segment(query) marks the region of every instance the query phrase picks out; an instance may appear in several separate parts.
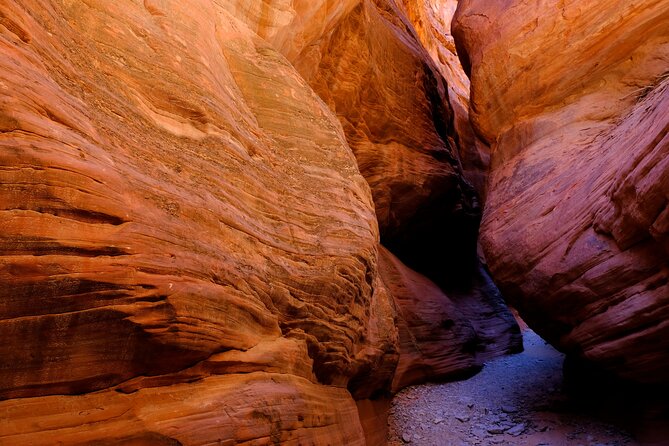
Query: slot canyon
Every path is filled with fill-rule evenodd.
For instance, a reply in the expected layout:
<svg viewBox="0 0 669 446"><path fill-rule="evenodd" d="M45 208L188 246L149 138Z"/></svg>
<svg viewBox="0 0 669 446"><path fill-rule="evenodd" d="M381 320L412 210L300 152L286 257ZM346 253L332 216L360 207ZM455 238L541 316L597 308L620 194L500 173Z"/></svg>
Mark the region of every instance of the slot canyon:
<svg viewBox="0 0 669 446"><path fill-rule="evenodd" d="M0 445L258 445L505 445L560 446L669 445L669 1L657 0L1 0L0 15ZM537 411L501 392L514 384L527 393L551 388L563 407L594 406L589 415L622 430L618 441L582 427L559 438L559 423L545 426L531 416L551 405L541 397ZM486 402L495 400L502 410L495 426L469 426Z"/></svg>

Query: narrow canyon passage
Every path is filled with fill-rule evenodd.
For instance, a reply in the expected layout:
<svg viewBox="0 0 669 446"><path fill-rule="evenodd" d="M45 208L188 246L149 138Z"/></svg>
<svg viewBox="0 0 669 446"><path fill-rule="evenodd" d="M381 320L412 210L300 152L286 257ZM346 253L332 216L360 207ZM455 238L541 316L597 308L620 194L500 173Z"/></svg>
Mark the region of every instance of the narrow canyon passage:
<svg viewBox="0 0 669 446"><path fill-rule="evenodd" d="M486 364L482 372L467 380L440 384L428 384L413 386L402 391L394 398L389 419L389 446L399 446L407 444L425 446L484 446L503 445L526 446L630 446L638 444L620 423L604 422L600 407L588 407L568 393L564 386L562 365L564 357L530 329L524 332L525 352L496 359Z"/></svg>
<svg viewBox="0 0 669 446"><path fill-rule="evenodd" d="M505 302L509 302L536 333L576 363L575 376L595 370L658 393L669 385L669 4L667 0L107 0L1 0L0 17L0 446L106 445L193 446L383 446L388 440L387 409L394 394L391 441L416 445L633 445L625 433L576 409L563 392L560 356L529 330L524 353L520 327ZM669 410L660 403L650 418L667 427ZM661 430L654 446L666 446L669 433ZM406 387L472 377L449 384ZM605 392L618 386L603 380Z"/></svg>

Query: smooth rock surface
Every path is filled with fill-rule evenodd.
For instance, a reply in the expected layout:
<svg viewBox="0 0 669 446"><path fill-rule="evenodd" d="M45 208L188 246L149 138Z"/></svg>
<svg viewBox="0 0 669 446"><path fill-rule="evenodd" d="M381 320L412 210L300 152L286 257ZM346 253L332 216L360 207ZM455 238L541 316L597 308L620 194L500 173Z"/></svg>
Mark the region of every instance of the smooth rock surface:
<svg viewBox="0 0 669 446"><path fill-rule="evenodd" d="M438 362L442 365L415 375L439 377L438 371L453 373L466 371L479 362L473 356L489 357L521 348L517 325L503 303L498 291L479 263L476 243L481 210L474 184L483 192L482 177L487 167L487 151L474 136L468 118L468 81L459 63L449 30L455 4L438 0L427 2L403 2L392 0L364 0L309 52L310 64L303 65L305 53L294 62L308 81L339 118L362 173L371 187L383 245L401 260L391 274L398 305L407 304L408 320L433 327L418 337L434 345L413 351L414 359L428 370ZM454 338L450 326L440 328L440 312L433 314L423 308L440 307L451 295L458 300L458 307L444 311L462 322ZM408 267L425 276L447 291L448 297L433 284L427 285L428 292L406 291L429 281L408 271ZM448 364L446 352L463 348L460 358Z"/></svg>
<svg viewBox="0 0 669 446"><path fill-rule="evenodd" d="M459 144L453 122L454 117L443 76L422 44L402 2L394 0L363 0L311 51L318 52L316 66L311 61L305 69L297 60L296 65L315 90L338 116L362 173L371 188L383 243L409 266L440 283L460 276L458 268L467 268L476 263L476 241L480 210L476 192L466 180L459 159Z"/></svg>
<svg viewBox="0 0 669 446"><path fill-rule="evenodd" d="M560 349L630 379L650 383L669 382L669 107L669 6L666 1L578 1L543 2L462 0L459 4L453 28L460 55L472 78L471 117L476 131L492 148L492 167L481 238L490 268L504 295L513 302L529 325Z"/></svg>
<svg viewBox="0 0 669 446"><path fill-rule="evenodd" d="M392 386L394 392L409 385L429 380L462 378L478 371L486 360L505 354L522 350L521 333L510 315L507 319L501 296L495 296L492 289L486 290L482 282L478 282L474 290L463 294L448 295L426 277L408 268L388 250L381 248L379 255L379 272L382 280L394 299L397 309L397 324L400 340L400 355Z"/></svg>
<svg viewBox="0 0 669 446"><path fill-rule="evenodd" d="M397 322L400 338L400 355L392 386L393 390L398 390L415 383L437 378L458 377L476 372L481 366L473 347L477 342L476 333L470 322L464 318L454 302L427 278L409 269L387 250L381 249L379 267L381 276L384 283L396 302L397 310Z"/></svg>
<svg viewBox="0 0 669 446"><path fill-rule="evenodd" d="M476 136L470 123L469 114L470 81L459 60L454 40L451 34L451 22L458 4L458 0L433 0L421 1L403 0L403 5L410 20L422 45L428 52L437 69L446 82L447 98L453 113L453 125L456 131L456 135L459 160L463 174L467 181L474 186L480 196L484 196L490 159L488 145Z"/></svg>
<svg viewBox="0 0 669 446"><path fill-rule="evenodd" d="M0 403L0 443L21 446L64 444L72 445L99 444L176 445L227 444L344 444L365 445L364 438L355 404L346 390L315 384L304 379L284 374L255 372L247 374L231 374L207 377L197 382L143 389L131 394L124 394L109 390L78 396L54 396L28 399L18 404L13 400Z"/></svg>

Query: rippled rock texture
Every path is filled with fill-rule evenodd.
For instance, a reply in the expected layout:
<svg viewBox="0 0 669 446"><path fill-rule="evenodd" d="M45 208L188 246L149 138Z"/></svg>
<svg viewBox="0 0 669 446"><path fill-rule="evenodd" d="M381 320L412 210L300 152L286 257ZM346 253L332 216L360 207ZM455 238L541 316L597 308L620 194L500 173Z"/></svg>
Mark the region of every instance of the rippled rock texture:
<svg viewBox="0 0 669 446"><path fill-rule="evenodd" d="M0 5L0 265L0 444L107 444L366 444L363 422L371 445L384 410L371 401L391 391L397 365L419 361L430 366L420 379L469 370L485 353L498 354L518 346L517 328L488 282L480 282L475 243L481 208L460 160L467 146L459 140L443 71L427 53L404 5L389 1L129 1L11 0ZM399 291L417 281L427 284L429 304L443 309L431 314ZM428 281L378 246L381 239L432 280ZM405 338L426 332L436 333L407 348ZM379 266L379 250L394 268L386 277ZM399 314L416 327L396 328ZM439 358L445 348L455 352L452 361ZM450 332L450 319L458 320L459 332Z"/></svg>
<svg viewBox="0 0 669 446"><path fill-rule="evenodd" d="M446 281L445 269L467 268L476 261L476 239L480 210L475 191L464 179L459 161L453 112L447 96L446 84L429 54L423 47L402 3L391 0L365 0L352 10L321 43L316 70L303 70L304 76L339 118L362 173L371 187L383 243L411 266L439 281Z"/></svg>
<svg viewBox="0 0 669 446"><path fill-rule="evenodd" d="M391 390L396 391L410 385L432 380L456 379L465 377L479 371L485 361L502 354L516 352L522 349L522 341L513 317L509 314L497 289L483 269L475 275L472 287L465 292L450 292L446 294L433 282L426 277L408 268L396 257L385 248L381 248L379 259L379 270L383 281L397 304L397 324L400 340L400 355Z"/></svg>
<svg viewBox="0 0 669 446"><path fill-rule="evenodd" d="M431 2L402 2L391 0L361 1L330 32L295 59L295 64L318 93L338 116L362 173L371 187L383 244L400 259L385 251L381 257L387 260L381 274L398 306L401 345L400 362L393 387L397 388L429 378L452 376L477 369L486 357L520 349L520 333L495 287L479 265L476 246L481 211L475 186L487 167L487 146L476 143L468 118L468 80L458 61L454 44L448 32L456 3L438 0Z"/></svg>
<svg viewBox="0 0 669 446"><path fill-rule="evenodd" d="M512 300L530 325L562 350L608 368L623 377L644 382L667 382L669 378L669 130L669 5L662 1L579 1L541 2L462 0L456 15L454 31L465 67L471 71L472 87L471 117L478 134L492 146L492 168L482 230L482 242L491 269L505 296Z"/></svg>
<svg viewBox="0 0 669 446"><path fill-rule="evenodd" d="M469 106L470 82L459 60L454 40L451 34L451 22L458 4L458 0L434 0L424 1L402 0L408 15L414 26L419 40L429 54L436 67L446 82L449 103L453 114L453 123L462 173L467 180L481 195L485 195L485 191L489 161L489 147L474 132L469 119Z"/></svg>
<svg viewBox="0 0 669 446"><path fill-rule="evenodd" d="M380 387L392 377L394 330L388 293L375 293L378 232L369 191L336 119L285 58L214 2L34 2L11 2L2 7L1 115L2 291L0 395L4 398L36 397L0 403L2 439L17 444L76 442L98 438L123 442L153 436L194 444L231 440L309 441L360 444L363 440L355 406L346 386L362 369L373 377L359 383ZM83 432L68 428L92 422Z"/></svg>

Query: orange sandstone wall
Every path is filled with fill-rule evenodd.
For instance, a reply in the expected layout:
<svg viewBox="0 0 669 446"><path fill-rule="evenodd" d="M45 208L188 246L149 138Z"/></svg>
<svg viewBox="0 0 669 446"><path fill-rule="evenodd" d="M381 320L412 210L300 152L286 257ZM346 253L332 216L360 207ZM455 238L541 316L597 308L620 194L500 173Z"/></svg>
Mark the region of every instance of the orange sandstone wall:
<svg viewBox="0 0 669 446"><path fill-rule="evenodd" d="M0 249L2 363L0 385L1 442L16 444L52 444L55 439L76 444L96 439L124 442L158 438L190 444L232 440L363 444L362 431L347 383L363 369L378 382L359 382L375 387L391 380L395 331L388 296L376 282L377 228L370 193L336 119L283 56L215 2L205 0L186 5L179 1L133 2L9 2L2 6L0 112L2 235Z"/></svg>
<svg viewBox="0 0 669 446"><path fill-rule="evenodd" d="M484 356L461 348L475 344L493 355L518 348L517 328L477 266L475 244L480 208L462 159L469 146L457 134L463 106L456 110L443 75L450 62L434 62L403 4L380 1L131 1L8 0L0 6L0 337L0 445L79 444L364 444L382 439L387 392L410 382L476 369ZM447 293L379 246L380 235L439 284L451 283L449 265L466 264L471 281ZM424 262L416 261L432 236L437 241ZM405 339L419 335L421 357ZM404 373L423 363L421 374ZM425 299L411 292L427 289ZM454 332L447 321L458 320Z"/></svg>

